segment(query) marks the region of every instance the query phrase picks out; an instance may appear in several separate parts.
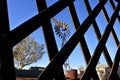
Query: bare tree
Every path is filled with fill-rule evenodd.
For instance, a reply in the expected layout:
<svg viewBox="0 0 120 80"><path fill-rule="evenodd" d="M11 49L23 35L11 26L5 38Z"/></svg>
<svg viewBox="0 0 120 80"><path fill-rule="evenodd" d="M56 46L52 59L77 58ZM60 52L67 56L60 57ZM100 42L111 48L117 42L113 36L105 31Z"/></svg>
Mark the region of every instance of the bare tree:
<svg viewBox="0 0 120 80"><path fill-rule="evenodd" d="M44 44L39 45L34 39L33 37L29 36L28 37L24 39L15 46L13 47L13 51L15 66L16 64L18 69L22 69L23 67L32 63L36 61L42 57L43 55L44 52L45 54L44 49Z"/></svg>

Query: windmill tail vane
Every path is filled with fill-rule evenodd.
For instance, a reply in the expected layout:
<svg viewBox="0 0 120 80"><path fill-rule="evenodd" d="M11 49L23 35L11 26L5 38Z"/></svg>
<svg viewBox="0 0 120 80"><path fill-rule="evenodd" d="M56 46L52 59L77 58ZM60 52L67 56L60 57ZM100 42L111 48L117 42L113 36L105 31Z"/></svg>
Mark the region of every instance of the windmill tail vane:
<svg viewBox="0 0 120 80"><path fill-rule="evenodd" d="M59 24L59 22L54 18L52 18L52 19L55 24Z"/></svg>

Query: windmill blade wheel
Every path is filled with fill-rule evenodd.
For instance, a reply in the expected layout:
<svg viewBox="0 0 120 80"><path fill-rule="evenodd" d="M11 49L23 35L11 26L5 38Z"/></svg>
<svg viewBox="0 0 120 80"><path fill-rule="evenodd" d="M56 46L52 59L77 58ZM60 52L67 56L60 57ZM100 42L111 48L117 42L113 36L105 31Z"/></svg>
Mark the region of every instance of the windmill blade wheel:
<svg viewBox="0 0 120 80"><path fill-rule="evenodd" d="M65 38L69 37L70 33L70 28L67 26L69 25L63 22L59 22L59 24L56 24L54 29L55 29L56 34L62 39Z"/></svg>

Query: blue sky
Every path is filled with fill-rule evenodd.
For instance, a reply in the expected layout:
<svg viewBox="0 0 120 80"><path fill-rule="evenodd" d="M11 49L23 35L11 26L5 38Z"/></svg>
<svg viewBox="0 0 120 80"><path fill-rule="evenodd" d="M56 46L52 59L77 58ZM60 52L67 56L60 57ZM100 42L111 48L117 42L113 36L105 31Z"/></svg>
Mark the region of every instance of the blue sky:
<svg viewBox="0 0 120 80"><path fill-rule="evenodd" d="M21 24L32 17L38 14L36 3L36 1L34 0L7 0L8 6L9 15L10 29L12 30L17 27L17 26ZM69 58L71 68L79 68L81 65L84 66L86 65L83 57L81 49L79 45L80 44L78 44L72 53ZM94 51L94 50L98 43L98 41L94 32L92 25L91 26L85 34L86 35L84 35L88 45L91 54L91 56ZM63 9L60 13L55 16L54 17L59 21L63 21L69 25L71 32L71 36L75 33L74 26L73 27L72 21L70 17L68 8ZM83 0L75 0L74 4L75 4L77 12L78 17L81 24L84 20L85 20L88 15L86 10L84 4ZM109 52L110 52L110 56L112 57L112 61L116 52L116 48L117 48L113 39L112 35L110 35L109 40L108 40L106 45ZM99 27L101 34L103 34L107 24L106 20L105 20L103 15L102 12L102 10L96 19L97 23L99 26ZM45 45L44 37L42 32L42 28L40 28L35 31L36 32L31 33L31 34L36 40L38 42L41 44L44 43ZM42 59L30 65L31 66L41 66L46 67L48 65L49 61L47 53L47 51L45 48L46 52L42 58ZM120 41L120 38L119 33L120 29L119 23L117 19L114 26L114 28L119 39ZM55 30L54 33L58 49L59 51L61 48L61 39L55 34ZM105 6L109 15L110 18L113 12L113 11L108 1L107 4ZM97 0L89 0L92 10L98 4ZM47 4L48 7L54 4L54 3L59 0L46 0ZM105 58L104 60L103 54L100 59L101 64L102 63L106 63ZM51 20L53 28L54 29L55 22L54 24L52 20ZM28 65L26 68L29 67ZM115 4L117 4L116 1Z"/></svg>

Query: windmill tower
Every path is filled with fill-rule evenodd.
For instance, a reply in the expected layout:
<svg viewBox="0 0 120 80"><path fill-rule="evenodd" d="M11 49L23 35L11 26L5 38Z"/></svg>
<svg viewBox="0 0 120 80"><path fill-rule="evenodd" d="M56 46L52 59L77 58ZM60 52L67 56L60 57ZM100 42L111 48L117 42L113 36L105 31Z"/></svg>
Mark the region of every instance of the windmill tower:
<svg viewBox="0 0 120 80"><path fill-rule="evenodd" d="M58 21L54 18L52 18L53 22L55 23L55 27L54 27L56 34L57 36L58 34L58 38L59 36L62 40L62 44L61 47L63 47L66 42L66 39L69 38L70 34L70 28L69 28L67 23L66 25L66 23L62 21ZM69 59L64 63L64 67L67 72L70 68Z"/></svg>

